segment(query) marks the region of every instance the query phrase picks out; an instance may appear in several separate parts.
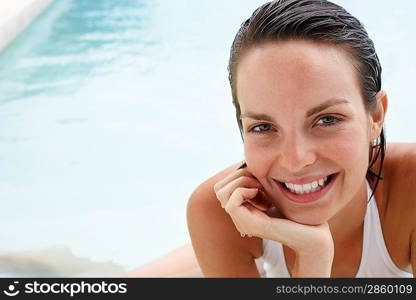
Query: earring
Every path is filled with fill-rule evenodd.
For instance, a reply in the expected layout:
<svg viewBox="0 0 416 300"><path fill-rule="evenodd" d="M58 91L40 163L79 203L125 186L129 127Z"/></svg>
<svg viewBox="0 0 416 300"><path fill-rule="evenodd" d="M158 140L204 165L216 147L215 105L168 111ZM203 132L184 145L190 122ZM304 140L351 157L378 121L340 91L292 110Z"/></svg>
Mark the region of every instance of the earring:
<svg viewBox="0 0 416 300"><path fill-rule="evenodd" d="M370 142L371 146L377 146L379 143L379 137L375 138L377 139L374 139Z"/></svg>

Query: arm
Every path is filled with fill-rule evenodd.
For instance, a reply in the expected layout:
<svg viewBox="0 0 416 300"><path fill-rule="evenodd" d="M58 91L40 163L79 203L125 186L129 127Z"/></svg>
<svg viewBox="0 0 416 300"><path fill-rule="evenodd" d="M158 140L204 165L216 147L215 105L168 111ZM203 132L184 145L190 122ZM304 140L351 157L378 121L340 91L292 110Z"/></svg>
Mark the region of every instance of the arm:
<svg viewBox="0 0 416 300"><path fill-rule="evenodd" d="M202 277L202 275L193 250L191 245L189 244L177 249L176 249L164 256L139 268L122 275L122 277L148 277L146 278L155 277Z"/></svg>
<svg viewBox="0 0 416 300"><path fill-rule="evenodd" d="M415 174L416 166L416 143L407 144L406 155L403 156L402 165L404 169L402 173L407 179L408 181L406 185L409 187L407 194L403 199L407 199L411 203L407 206L409 213L408 217L411 224L410 246L410 250L411 264L413 273L413 277L416 278L416 200L415 196L416 192L416 172Z"/></svg>
<svg viewBox="0 0 416 300"><path fill-rule="evenodd" d="M412 232L411 241L411 262L413 273L413 277L416 278L416 231L414 231Z"/></svg>
<svg viewBox="0 0 416 300"><path fill-rule="evenodd" d="M412 267L414 278L416 278L416 200L415 196L416 192L416 143L399 143L401 144L396 144L394 161L396 166L393 174L396 178L395 199L401 199L402 201L395 202L401 205L398 216L401 216L396 221L403 224L406 232L409 232L409 243L410 263Z"/></svg>
<svg viewBox="0 0 416 300"><path fill-rule="evenodd" d="M189 200L187 210L187 218L189 231L196 256L203 273L207 277L260 277L255 263L254 258L261 255L261 239L257 238L242 238L228 214L222 208L214 192L213 185L232 169L237 168L233 165L231 168L217 175L203 183L194 191Z"/></svg>
<svg viewBox="0 0 416 300"><path fill-rule="evenodd" d="M394 224L400 224L401 231L398 235L405 235L407 249L403 249L410 259L409 266L411 265L414 277L416 278L416 200L415 196L416 192L416 143L395 143L390 145L390 159L387 166L392 170L390 175L392 179L391 180L389 192L393 201L389 204L390 208L394 212L393 219Z"/></svg>
<svg viewBox="0 0 416 300"><path fill-rule="evenodd" d="M192 195L188 204L188 225L194 249L201 268L206 276L223 277L258 277L259 274L253 259L262 255L262 238L274 240L290 247L297 253L292 273L292 277L329 277L331 272L334 251L332 237L328 224L313 226L304 225L286 219L271 217L267 214L269 206L263 192L259 193L260 184L247 169L237 170L233 168L226 174L214 177L198 187ZM240 233L248 236L251 238L242 238Z"/></svg>
<svg viewBox="0 0 416 300"><path fill-rule="evenodd" d="M276 208L270 201L260 182L246 169L241 169L230 174L220 181L215 184L214 188L217 198L221 205L231 218L238 232L242 234L276 241L293 249L296 254L295 263L292 273L292 277L329 277L331 273L334 250L332 235L330 231L327 223L316 225L305 225L286 219L280 215ZM270 214L273 209L274 213Z"/></svg>

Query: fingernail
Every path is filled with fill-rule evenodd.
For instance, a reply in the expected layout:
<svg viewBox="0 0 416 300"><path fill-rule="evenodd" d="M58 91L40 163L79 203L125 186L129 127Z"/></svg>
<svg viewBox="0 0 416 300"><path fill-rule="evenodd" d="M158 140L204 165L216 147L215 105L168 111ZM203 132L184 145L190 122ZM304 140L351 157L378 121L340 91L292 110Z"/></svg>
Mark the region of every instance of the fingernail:
<svg viewBox="0 0 416 300"><path fill-rule="evenodd" d="M245 161L237 170L242 169L247 167L247 165Z"/></svg>

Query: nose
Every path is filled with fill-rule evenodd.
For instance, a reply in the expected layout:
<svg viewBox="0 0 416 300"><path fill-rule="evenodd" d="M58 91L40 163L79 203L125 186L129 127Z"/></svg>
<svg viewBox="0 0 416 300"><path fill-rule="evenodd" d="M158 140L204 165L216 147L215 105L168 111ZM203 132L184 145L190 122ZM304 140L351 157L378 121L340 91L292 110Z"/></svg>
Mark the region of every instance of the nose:
<svg viewBox="0 0 416 300"><path fill-rule="evenodd" d="M306 137L299 133L292 133L286 137L279 146L278 157L279 167L284 169L290 174L302 174L307 166L311 165L315 162L317 157L314 148L313 143Z"/></svg>

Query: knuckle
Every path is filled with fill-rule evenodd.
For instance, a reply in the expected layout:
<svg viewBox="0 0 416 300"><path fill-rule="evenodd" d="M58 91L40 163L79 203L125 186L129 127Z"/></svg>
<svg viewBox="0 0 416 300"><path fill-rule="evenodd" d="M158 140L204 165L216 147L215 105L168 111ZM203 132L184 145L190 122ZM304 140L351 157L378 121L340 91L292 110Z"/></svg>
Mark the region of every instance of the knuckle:
<svg viewBox="0 0 416 300"><path fill-rule="evenodd" d="M220 188L220 182L216 182L218 183L215 183L213 188L215 193L217 193Z"/></svg>
<svg viewBox="0 0 416 300"><path fill-rule="evenodd" d="M245 188L241 187L240 187L236 188L236 189L234 193L238 196L242 196L244 194Z"/></svg>
<svg viewBox="0 0 416 300"><path fill-rule="evenodd" d="M224 210L229 214L231 214L232 207L231 207L229 202L224 205Z"/></svg>
<svg viewBox="0 0 416 300"><path fill-rule="evenodd" d="M230 201L236 201L238 199L242 198L242 192L241 188L236 189L233 193L232 193L230 197Z"/></svg>
<svg viewBox="0 0 416 300"><path fill-rule="evenodd" d="M226 199L225 195L225 191L222 189L221 189L217 191L216 194L217 199L221 202L225 201Z"/></svg>
<svg viewBox="0 0 416 300"><path fill-rule="evenodd" d="M252 190L251 188L239 188L238 192L238 196L241 198L245 198L243 197L247 194L251 194Z"/></svg>
<svg viewBox="0 0 416 300"><path fill-rule="evenodd" d="M253 185L253 184L256 185L258 184L258 181L255 179L251 177L247 176L242 176L238 178L239 183L243 184L244 183L248 185L248 184Z"/></svg>
<svg viewBox="0 0 416 300"><path fill-rule="evenodd" d="M222 198L221 197L221 195L220 191L216 191L215 194L218 199Z"/></svg>

